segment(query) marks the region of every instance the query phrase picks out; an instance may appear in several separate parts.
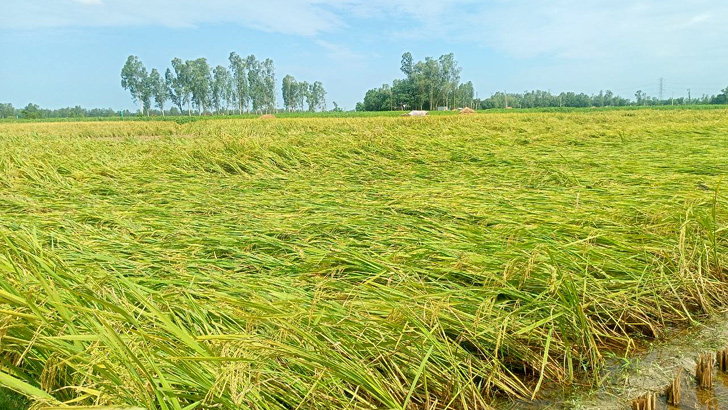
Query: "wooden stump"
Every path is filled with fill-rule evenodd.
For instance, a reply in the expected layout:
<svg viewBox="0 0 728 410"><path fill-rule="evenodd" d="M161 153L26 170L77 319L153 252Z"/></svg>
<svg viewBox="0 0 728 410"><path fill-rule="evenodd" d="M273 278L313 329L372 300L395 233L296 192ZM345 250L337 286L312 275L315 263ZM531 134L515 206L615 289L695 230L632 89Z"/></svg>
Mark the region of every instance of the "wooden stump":
<svg viewBox="0 0 728 410"><path fill-rule="evenodd" d="M717 352L717 360L720 371L724 372L728 372L728 348L725 349L725 350Z"/></svg>
<svg viewBox="0 0 728 410"><path fill-rule="evenodd" d="M648 393L632 401L632 410L656 410L656 393Z"/></svg>
<svg viewBox="0 0 728 410"><path fill-rule="evenodd" d="M668 404L675 405L680 405L681 397L681 381L683 370L681 367L678 371L676 376L666 390L666 395Z"/></svg>
<svg viewBox="0 0 728 410"><path fill-rule="evenodd" d="M696 377L698 386L705 389L711 389L713 382L713 374L714 360L712 354L701 354L699 357L696 369Z"/></svg>

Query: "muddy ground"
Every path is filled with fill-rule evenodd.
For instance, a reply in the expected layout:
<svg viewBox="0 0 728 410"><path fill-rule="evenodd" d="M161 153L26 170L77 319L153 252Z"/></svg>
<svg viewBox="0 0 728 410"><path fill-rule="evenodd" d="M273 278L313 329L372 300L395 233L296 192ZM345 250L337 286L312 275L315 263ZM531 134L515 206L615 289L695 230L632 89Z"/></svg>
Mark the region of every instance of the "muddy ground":
<svg viewBox="0 0 728 410"><path fill-rule="evenodd" d="M728 409L728 375L715 369L713 388L708 390L697 387L695 381L696 362L699 354L709 352L714 354L728 346L728 314L722 314L713 320L681 331L672 331L663 343L648 344L645 352L628 358L613 356L609 358L601 377L604 381L601 388L588 390L575 388L559 389L548 389L543 393L543 398L532 403L519 402L498 405L499 408L526 410L544 409L559 410L616 410L631 409L631 400L649 392L654 392L658 394L657 409L684 410L709 410ZM668 406L665 395L665 390L680 368L684 369L682 376L682 397L680 406Z"/></svg>

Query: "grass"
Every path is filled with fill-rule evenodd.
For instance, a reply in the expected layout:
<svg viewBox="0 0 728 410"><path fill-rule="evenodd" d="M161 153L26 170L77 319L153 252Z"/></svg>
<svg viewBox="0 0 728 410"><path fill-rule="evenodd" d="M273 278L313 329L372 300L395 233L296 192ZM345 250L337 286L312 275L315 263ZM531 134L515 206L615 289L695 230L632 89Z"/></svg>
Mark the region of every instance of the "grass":
<svg viewBox="0 0 728 410"><path fill-rule="evenodd" d="M496 395L531 399L543 387L587 381L600 368L605 352L634 348L636 339L661 337L663 330L705 318L727 306L726 197L720 183L728 171L728 111L684 111L639 110L560 113L514 113L423 118L304 118L205 120L182 124L171 122L2 123L0 131L0 383L43 405L126 405L157 409L233 408L250 409L488 409Z"/></svg>

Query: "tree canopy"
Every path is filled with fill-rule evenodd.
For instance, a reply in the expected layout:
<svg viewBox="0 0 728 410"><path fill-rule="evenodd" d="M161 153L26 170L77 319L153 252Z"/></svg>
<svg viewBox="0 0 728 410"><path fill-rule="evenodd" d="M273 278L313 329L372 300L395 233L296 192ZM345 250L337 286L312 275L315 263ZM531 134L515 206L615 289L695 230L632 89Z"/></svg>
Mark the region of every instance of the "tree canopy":
<svg viewBox="0 0 728 410"><path fill-rule="evenodd" d="M219 65L212 68L205 58L184 61L175 57L171 62L171 68L165 69L163 77L155 67L148 75L146 68L137 56L129 56L121 72L122 87L130 92L132 99L140 105L140 113L149 115L153 102L163 115L166 101L171 101L178 113L186 111L188 115L192 115L193 109L200 115L214 113L226 114L231 112L231 107L235 107L238 113L249 112L274 112L276 108L276 83L274 62L270 58L260 61L253 54L243 58L233 51L228 57L229 67ZM283 79L283 95L285 110L325 110L325 98L326 92L321 82L317 81L310 85L306 82L298 83L289 75ZM304 107L304 101L308 102L308 107Z"/></svg>

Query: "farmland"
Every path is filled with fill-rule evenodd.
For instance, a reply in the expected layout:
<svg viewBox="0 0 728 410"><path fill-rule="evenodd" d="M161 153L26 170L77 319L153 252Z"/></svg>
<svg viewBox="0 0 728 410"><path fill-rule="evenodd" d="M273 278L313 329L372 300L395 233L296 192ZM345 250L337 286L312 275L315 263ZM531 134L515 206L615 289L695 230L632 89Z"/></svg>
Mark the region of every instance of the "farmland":
<svg viewBox="0 0 728 410"><path fill-rule="evenodd" d="M334 118L214 119L179 124L175 121L0 123L0 384L47 405L131 405L151 409L237 408L248 409L489 409L494 397L531 398L547 386L587 382L598 371L607 352L634 352L642 341L662 337L668 327L690 325L728 307L728 199L724 177L728 172L728 111L722 110L621 110L537 113L497 113L466 116Z"/></svg>

